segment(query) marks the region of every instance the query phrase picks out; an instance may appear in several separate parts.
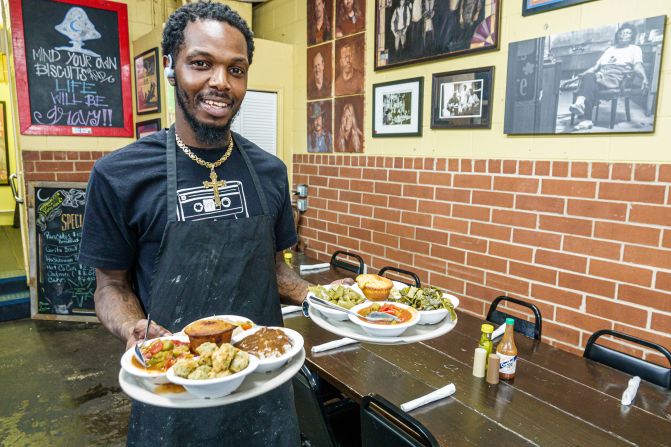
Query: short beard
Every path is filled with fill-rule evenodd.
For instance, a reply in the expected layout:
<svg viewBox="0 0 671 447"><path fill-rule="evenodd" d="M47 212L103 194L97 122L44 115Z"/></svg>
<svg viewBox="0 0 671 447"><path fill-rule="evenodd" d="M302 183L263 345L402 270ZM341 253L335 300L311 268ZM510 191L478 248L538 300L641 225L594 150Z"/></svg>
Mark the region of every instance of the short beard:
<svg viewBox="0 0 671 447"><path fill-rule="evenodd" d="M193 131L196 139L201 146L217 146L221 147L225 146L228 142L226 138L230 130L231 125L233 121L237 116L237 111L227 124L221 126L205 124L197 120L195 116L190 113L187 107L188 103L188 98L185 92L179 88L179 83L175 82L175 88L177 100L180 107L186 120Z"/></svg>

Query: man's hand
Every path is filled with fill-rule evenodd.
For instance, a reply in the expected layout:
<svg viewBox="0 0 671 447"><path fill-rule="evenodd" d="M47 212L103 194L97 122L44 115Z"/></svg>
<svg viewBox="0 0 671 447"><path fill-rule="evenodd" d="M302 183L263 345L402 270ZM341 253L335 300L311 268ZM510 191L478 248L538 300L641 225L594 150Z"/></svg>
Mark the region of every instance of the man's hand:
<svg viewBox="0 0 671 447"><path fill-rule="evenodd" d="M147 319L140 319L135 324L131 329L132 329L127 339L126 348L128 350L140 341L144 340L147 323ZM152 321L147 334L147 340L167 335L171 335L171 332Z"/></svg>
<svg viewBox="0 0 671 447"><path fill-rule="evenodd" d="M351 278L341 278L343 279L336 280L330 283L330 285L334 286L335 285L341 285L350 286L354 284L356 282Z"/></svg>

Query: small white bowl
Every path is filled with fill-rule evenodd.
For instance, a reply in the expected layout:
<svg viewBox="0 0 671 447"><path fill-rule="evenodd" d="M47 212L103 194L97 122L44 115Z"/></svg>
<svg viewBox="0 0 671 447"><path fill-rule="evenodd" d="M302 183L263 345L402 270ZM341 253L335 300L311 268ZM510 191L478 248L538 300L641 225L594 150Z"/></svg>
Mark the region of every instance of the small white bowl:
<svg viewBox="0 0 671 447"><path fill-rule="evenodd" d="M346 312L335 310L315 302L308 298L315 295L310 291L307 298L310 306L312 306L329 319L335 321L345 321L348 319L348 315ZM365 297L358 287L354 284L353 286L348 287L353 290L361 296L365 301ZM324 286L328 288L330 286ZM333 304L337 306L334 302Z"/></svg>
<svg viewBox="0 0 671 447"><path fill-rule="evenodd" d="M442 321L448 314L448 309L437 309L435 310L428 310L430 311L422 310L419 311L420 316L420 320L418 324L423 325L427 325L436 324ZM455 310L459 304L459 299L452 295L445 293L444 292L443 297L450 299L452 303Z"/></svg>
<svg viewBox="0 0 671 447"><path fill-rule="evenodd" d="M214 316L205 317L194 321L188 324L184 327L180 333L184 333L184 329L191 324L197 321L206 320L224 320L229 322L233 324L239 323L240 324L247 323L251 324L252 328L256 325L251 319L242 316L236 315L212 315ZM237 327L232 331L232 336L239 334L246 330L240 326L236 325Z"/></svg>
<svg viewBox="0 0 671 447"><path fill-rule="evenodd" d="M410 306L404 304L388 301L384 301L380 302L367 302L354 306L351 310L356 313L360 310L368 307L374 304L384 305L385 304L392 304L400 308L407 309L412 314L412 318L410 320L403 323L395 324L379 324L367 322L353 315L348 315L350 321L359 326L367 333L372 336L381 337L388 337L399 336L406 330L419 322L420 318L419 312Z"/></svg>
<svg viewBox="0 0 671 447"><path fill-rule="evenodd" d="M172 366L167 372L166 376L169 381L176 384L181 385L191 394L196 397L203 398L219 398L230 394L239 388L246 376L252 373L257 369L259 360L255 356L249 355L249 365L243 370L225 377L209 379L195 380L180 377L175 375Z"/></svg>
<svg viewBox="0 0 671 447"><path fill-rule="evenodd" d="M288 363L294 356L300 352L303 347L304 343L303 337L297 332L291 329L282 327L267 327L270 329L278 329L283 331L291 341L292 346L289 351L278 357L265 359L259 358L259 364L256 370L256 373L262 373L274 371ZM233 337L232 342L235 345L247 337L261 329L261 326L256 326Z"/></svg>
<svg viewBox="0 0 671 447"><path fill-rule="evenodd" d="M132 375L146 380L155 384L163 384L169 382L166 376L166 372L155 371L136 366L131 360L135 357L134 348L131 348L124 353L121 359L121 367L128 373ZM159 337L160 340L177 340L188 343L190 339L184 335L171 335L169 336ZM158 339L152 339L145 342L149 344Z"/></svg>

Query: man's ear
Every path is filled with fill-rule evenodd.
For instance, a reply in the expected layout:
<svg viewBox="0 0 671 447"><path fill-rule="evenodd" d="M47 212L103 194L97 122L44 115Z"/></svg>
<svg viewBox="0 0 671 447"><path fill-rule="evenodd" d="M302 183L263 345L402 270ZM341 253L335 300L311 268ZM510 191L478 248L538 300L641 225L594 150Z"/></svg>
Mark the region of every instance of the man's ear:
<svg viewBox="0 0 671 447"><path fill-rule="evenodd" d="M175 81L174 64L173 59L171 55L165 55L163 58L164 73L170 85L175 86Z"/></svg>

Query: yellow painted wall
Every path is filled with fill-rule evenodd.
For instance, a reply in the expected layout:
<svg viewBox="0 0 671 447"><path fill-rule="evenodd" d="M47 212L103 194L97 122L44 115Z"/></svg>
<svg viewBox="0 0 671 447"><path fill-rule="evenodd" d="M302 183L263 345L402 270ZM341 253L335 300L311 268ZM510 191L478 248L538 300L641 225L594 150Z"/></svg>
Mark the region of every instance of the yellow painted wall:
<svg viewBox="0 0 671 447"><path fill-rule="evenodd" d="M11 113L10 83L2 82L0 85L0 101L5 102L5 117L7 138L9 157L9 173L16 173L16 157L13 149L14 145L14 137L11 131L13 124L13 119ZM0 225L12 225L15 205L11 190L9 186L0 186Z"/></svg>
<svg viewBox="0 0 671 447"><path fill-rule="evenodd" d="M500 50L480 54L411 65L400 68L374 72L374 23L375 0L367 0L366 71L365 152L370 155L427 156L466 158L584 160L647 162L670 162L671 156L671 54L663 55L655 133L625 135L507 136L503 132L508 43L553 34L614 23L625 20L666 14L671 16L671 0L600 0L522 18L522 0L502 0ZM495 65L492 130L431 130L430 123L431 74L436 73L484 66ZM293 133L294 153L306 153L306 52L307 0L271 0L254 8L254 31L258 37L293 44L295 49L293 64L286 63L287 70L293 65L295 93L293 99L294 127L287 130ZM389 138L371 138L372 112L372 84L408 78L424 76L423 137ZM668 16L664 53L670 52L671 29Z"/></svg>

